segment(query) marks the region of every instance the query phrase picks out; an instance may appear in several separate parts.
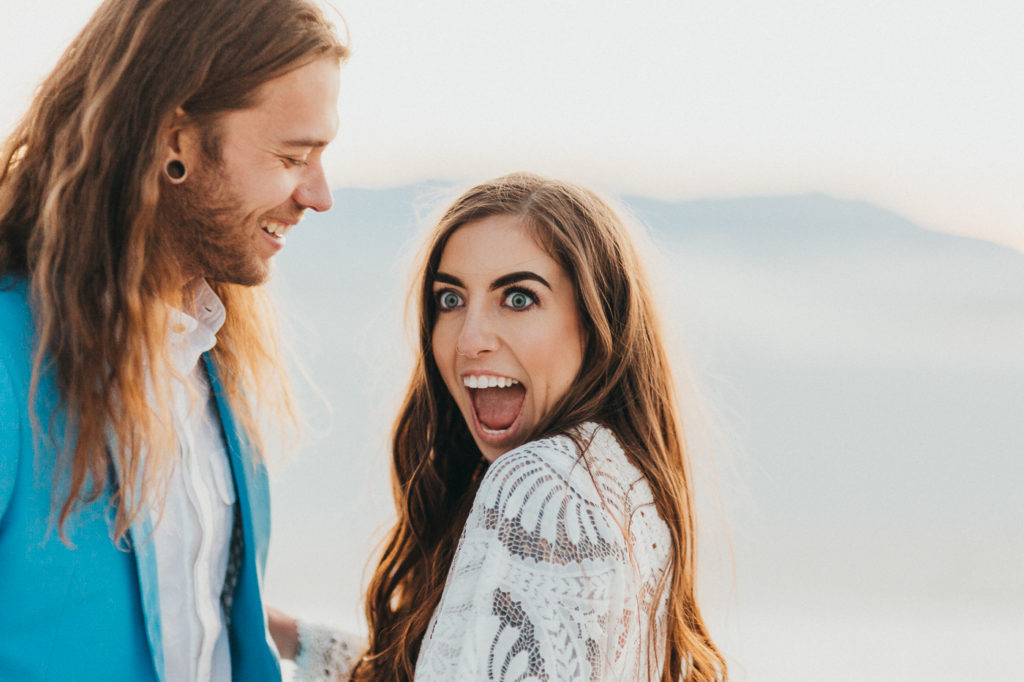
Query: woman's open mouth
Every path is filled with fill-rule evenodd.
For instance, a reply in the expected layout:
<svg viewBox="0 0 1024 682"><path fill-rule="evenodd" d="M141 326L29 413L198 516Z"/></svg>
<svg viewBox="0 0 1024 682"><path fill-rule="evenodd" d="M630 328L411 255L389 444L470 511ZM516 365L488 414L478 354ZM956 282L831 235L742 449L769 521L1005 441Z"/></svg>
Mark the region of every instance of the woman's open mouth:
<svg viewBox="0 0 1024 682"><path fill-rule="evenodd" d="M462 380L468 391L473 409L476 431L480 440L492 446L504 446L514 441L520 430L526 391L522 384L514 378L488 374L465 375Z"/></svg>

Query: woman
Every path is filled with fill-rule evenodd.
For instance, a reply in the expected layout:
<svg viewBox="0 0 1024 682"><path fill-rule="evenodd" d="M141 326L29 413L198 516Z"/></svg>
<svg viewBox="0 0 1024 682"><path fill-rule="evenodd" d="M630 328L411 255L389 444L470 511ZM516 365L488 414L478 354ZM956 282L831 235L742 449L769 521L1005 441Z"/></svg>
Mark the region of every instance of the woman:
<svg viewBox="0 0 1024 682"><path fill-rule="evenodd" d="M358 680L627 680L725 680L726 663L709 637L694 596L695 535L693 494L671 376L647 285L629 237L616 213L587 189L526 174L512 174L470 189L447 210L433 233L419 285L420 356L395 428L393 443L394 485L399 515L371 584L367 604L371 640L352 677Z"/></svg>

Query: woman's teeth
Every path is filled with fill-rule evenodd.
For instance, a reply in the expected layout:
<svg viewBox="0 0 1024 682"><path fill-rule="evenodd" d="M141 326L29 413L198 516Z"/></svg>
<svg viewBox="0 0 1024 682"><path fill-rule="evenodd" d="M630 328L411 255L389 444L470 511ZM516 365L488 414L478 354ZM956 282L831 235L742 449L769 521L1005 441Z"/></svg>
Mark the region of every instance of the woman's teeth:
<svg viewBox="0 0 1024 682"><path fill-rule="evenodd" d="M269 233L279 237L284 237L292 226L288 224L268 219L262 219L260 222L260 227Z"/></svg>
<svg viewBox="0 0 1024 682"><path fill-rule="evenodd" d="M502 377L491 375L470 375L463 378L463 382L466 387L475 389L492 388L504 388L520 383L516 379L508 377Z"/></svg>

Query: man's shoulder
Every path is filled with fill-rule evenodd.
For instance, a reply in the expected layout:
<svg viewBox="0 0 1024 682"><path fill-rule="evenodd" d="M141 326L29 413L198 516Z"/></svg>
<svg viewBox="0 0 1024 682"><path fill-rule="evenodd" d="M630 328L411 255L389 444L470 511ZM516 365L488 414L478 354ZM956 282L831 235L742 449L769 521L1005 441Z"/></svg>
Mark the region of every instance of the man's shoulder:
<svg viewBox="0 0 1024 682"><path fill-rule="evenodd" d="M23 414L22 396L26 393L26 377L30 362L29 353L23 352L27 348L25 340L31 338L31 315L27 298L28 286L23 278L0 276L0 433L5 434L0 446L0 517L4 516L9 501L13 492L18 466L18 435Z"/></svg>
<svg viewBox="0 0 1024 682"><path fill-rule="evenodd" d="M12 275L1 275L0 280L0 345L7 348L24 346L30 339L33 327L33 321L29 297L29 289L27 280L23 277Z"/></svg>
<svg viewBox="0 0 1024 682"><path fill-rule="evenodd" d="M28 293L29 289L27 280L23 277L15 275L0 275L0 327L0 333L9 329L12 323L18 323L22 326L31 323L31 312Z"/></svg>
<svg viewBox="0 0 1024 682"><path fill-rule="evenodd" d="M4 388L16 391L20 391L28 380L31 370L35 330L28 292L29 288L26 279L4 275L0 279L0 362L10 385Z"/></svg>

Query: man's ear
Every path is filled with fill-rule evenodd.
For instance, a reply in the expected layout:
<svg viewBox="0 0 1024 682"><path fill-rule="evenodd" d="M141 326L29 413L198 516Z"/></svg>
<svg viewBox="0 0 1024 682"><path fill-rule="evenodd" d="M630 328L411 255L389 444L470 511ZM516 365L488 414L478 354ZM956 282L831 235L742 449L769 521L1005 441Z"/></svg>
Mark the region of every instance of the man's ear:
<svg viewBox="0 0 1024 682"><path fill-rule="evenodd" d="M171 123L166 132L165 155L163 169L168 180L176 185L185 181L190 171L199 161L202 152L201 147L201 137L197 125L182 108L178 107L174 113Z"/></svg>

